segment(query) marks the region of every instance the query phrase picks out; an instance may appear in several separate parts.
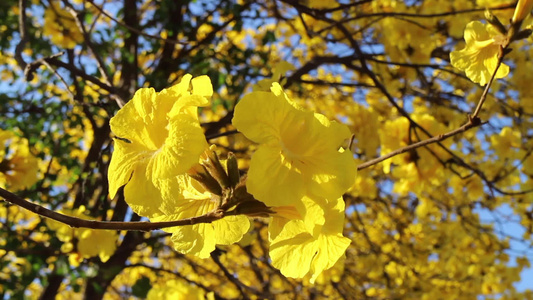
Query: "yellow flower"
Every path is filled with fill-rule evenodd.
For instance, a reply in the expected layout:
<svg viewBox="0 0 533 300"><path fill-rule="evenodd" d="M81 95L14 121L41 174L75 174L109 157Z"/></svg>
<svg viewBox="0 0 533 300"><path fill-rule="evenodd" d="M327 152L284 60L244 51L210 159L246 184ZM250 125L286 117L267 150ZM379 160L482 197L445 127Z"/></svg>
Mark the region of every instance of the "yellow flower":
<svg viewBox="0 0 533 300"><path fill-rule="evenodd" d="M102 262L106 262L114 253L117 247L117 242L118 236L116 231L106 230L97 230L84 228L80 228L76 230L76 235L78 239L77 248L78 252L85 258L95 257L98 256Z"/></svg>
<svg viewBox="0 0 533 300"><path fill-rule="evenodd" d="M515 23L523 21L531 12L533 8L533 0L519 0L515 9L514 14L512 18L512 23L515 24Z"/></svg>
<svg viewBox="0 0 533 300"><path fill-rule="evenodd" d="M307 275L311 275L310 280L312 284L322 272L333 267L344 254L351 241L342 235L344 220L344 200L340 198L334 201L326 201L322 199L305 197L304 200L309 207L308 210L314 213L308 213L307 219L312 219L318 214L318 221L310 231L306 220L288 219L281 215L274 215L269 227L270 251L270 257L272 261L272 265L280 270L282 274L288 277L301 278ZM323 211L323 216L318 212L317 208Z"/></svg>
<svg viewBox="0 0 533 300"><path fill-rule="evenodd" d="M327 199L337 199L354 183L356 172L356 166L350 152L339 151L344 140L350 137L350 132L345 125L327 120L325 116L306 111L299 107L287 97L278 83L272 83L271 92L255 91L243 97L236 107L233 122L234 126L249 139L259 144L258 148L251 159L247 182L247 190L257 199L269 206L295 206L300 214L304 215L305 207L301 199L308 193Z"/></svg>
<svg viewBox="0 0 533 300"><path fill-rule="evenodd" d="M83 43L83 36L71 14L60 6L58 2L51 2L49 7L45 10L44 19L44 27L43 34L51 39L54 44L64 48L73 48L78 44Z"/></svg>
<svg viewBox="0 0 533 300"><path fill-rule="evenodd" d="M464 34L466 45L464 49L450 52L451 65L459 69L465 71L467 77L474 82L484 86L489 80L496 69L501 42L505 39L491 24L484 24L478 21L474 21L467 24ZM504 78L509 72L509 67L502 63L496 74L496 78Z"/></svg>
<svg viewBox="0 0 533 300"><path fill-rule="evenodd" d="M510 158L514 159L518 158L519 154L518 151L522 145L521 139L521 135L519 131L510 127L503 127L499 135L494 135L490 137L491 144L493 149L495 150L495 154L502 160Z"/></svg>
<svg viewBox="0 0 533 300"><path fill-rule="evenodd" d="M207 105L208 101L206 97L210 97L213 92L210 80L207 76L201 76L191 80L192 76L188 74L183 77L180 83L158 93L152 88L143 88L137 91L132 100L125 105L110 121L111 129L118 138L115 140L114 149L108 172L110 197L114 197L120 187L125 185L124 192L126 201L137 214L148 217L155 217L163 214L165 204L161 195L161 184L166 180L184 173L198 161L200 155L208 145L198 120L197 107Z"/></svg>
<svg viewBox="0 0 533 300"><path fill-rule="evenodd" d="M0 187L8 188L12 191L14 191L30 187L38 181L38 159L31 154L27 140L16 136L15 134L9 131L4 131L0 129Z"/></svg>

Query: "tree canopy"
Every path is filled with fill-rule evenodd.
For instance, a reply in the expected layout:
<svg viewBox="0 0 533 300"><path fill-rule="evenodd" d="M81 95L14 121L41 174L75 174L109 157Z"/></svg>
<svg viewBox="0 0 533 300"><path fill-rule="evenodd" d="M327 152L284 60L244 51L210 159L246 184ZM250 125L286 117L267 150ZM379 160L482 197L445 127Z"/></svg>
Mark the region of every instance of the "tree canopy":
<svg viewBox="0 0 533 300"><path fill-rule="evenodd" d="M0 195L0 292L3 299L520 299L533 299L533 291L517 285L531 280L520 274L531 266L533 224L533 93L532 0L358 0L354 1L288 0L255 1L243 0L5 0L0 2Z"/></svg>

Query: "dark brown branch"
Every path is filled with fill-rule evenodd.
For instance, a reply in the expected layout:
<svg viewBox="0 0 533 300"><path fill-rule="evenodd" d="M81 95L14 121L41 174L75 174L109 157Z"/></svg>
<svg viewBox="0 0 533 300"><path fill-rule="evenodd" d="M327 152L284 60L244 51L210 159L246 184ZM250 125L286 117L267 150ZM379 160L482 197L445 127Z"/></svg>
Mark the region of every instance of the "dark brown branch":
<svg viewBox="0 0 533 300"><path fill-rule="evenodd" d="M15 56L14 54L15 59L22 70L25 70L27 64L22 57L22 53L27 42L28 41L26 25L26 0L19 0L19 18L18 20L19 24L19 28L20 40L15 49Z"/></svg>
<svg viewBox="0 0 533 300"><path fill-rule="evenodd" d="M96 61L97 69L98 69L106 84L112 86L112 81L111 83L110 77L106 69L105 64L102 58L98 53L95 48L92 42L91 37L87 31L84 25L81 17L75 9L69 4L65 3L67 9L72 16L78 28L83 35L85 44L92 54ZM114 94L113 97L119 107L124 107L125 103L121 96Z"/></svg>
<svg viewBox="0 0 533 300"><path fill-rule="evenodd" d="M58 59L58 57L64 54L64 52L59 52L59 53L46 57L41 58L34 61L28 64L25 69L25 76L27 81L31 81L34 77L33 73L45 62L49 63L49 64L54 66L63 68L84 79L85 80L93 83L111 94L116 94L115 88L104 83L97 78L93 76L89 75L84 71L73 66Z"/></svg>
<svg viewBox="0 0 533 300"><path fill-rule="evenodd" d="M49 218L65 224L75 228L86 228L97 229L118 230L147 231L170 227L192 225L202 223L210 223L220 219L227 215L231 215L231 212L217 211L212 211L204 215L180 220L163 222L107 222L86 220L58 213L54 211L28 201L4 189L0 188L0 197L4 198L6 201L28 210L41 216Z"/></svg>

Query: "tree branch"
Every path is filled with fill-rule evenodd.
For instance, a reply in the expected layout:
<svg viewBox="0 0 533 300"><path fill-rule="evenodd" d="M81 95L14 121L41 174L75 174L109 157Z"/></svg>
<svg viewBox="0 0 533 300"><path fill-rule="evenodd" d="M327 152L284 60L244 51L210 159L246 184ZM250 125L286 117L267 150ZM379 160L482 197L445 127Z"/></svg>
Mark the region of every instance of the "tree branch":
<svg viewBox="0 0 533 300"><path fill-rule="evenodd" d="M466 131L472 128L477 127L483 124L478 118L469 118L469 121L467 123L460 127L447 133L438 135L409 145L398 149L385 155L379 157L366 162L357 166L357 170L361 170L395 156L409 151L417 148L426 146L435 143L440 142L448 138L458 134Z"/></svg>
<svg viewBox="0 0 533 300"><path fill-rule="evenodd" d="M4 198L6 201L24 208L41 216L49 218L65 224L75 228L85 228L96 229L119 230L142 231L149 231L169 227L192 225L202 223L210 223L220 219L228 215L232 215L232 212L225 212L221 210L215 210L200 216L173 221L161 222L107 222L86 220L62 214L33 203L26 200L4 189L0 188L0 197Z"/></svg>

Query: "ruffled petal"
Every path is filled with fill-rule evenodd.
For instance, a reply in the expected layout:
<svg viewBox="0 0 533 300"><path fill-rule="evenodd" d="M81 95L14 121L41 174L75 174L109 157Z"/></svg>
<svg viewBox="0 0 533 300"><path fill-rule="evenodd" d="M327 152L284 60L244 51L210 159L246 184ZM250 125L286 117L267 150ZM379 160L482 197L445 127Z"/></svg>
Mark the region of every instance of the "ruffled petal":
<svg viewBox="0 0 533 300"><path fill-rule="evenodd" d="M216 238L216 244L225 245L230 245L239 242L242 238L248 231L251 225L249 219L245 216L239 215L241 216L228 216L221 219L213 222L212 225L214 229Z"/></svg>
<svg viewBox="0 0 533 300"><path fill-rule="evenodd" d="M146 160L150 156L151 152L146 151L146 149L142 147L131 145L124 141L120 140L115 140L114 147L114 151L108 170L109 192L111 200L114 198L119 188L128 183L131 178L133 171L139 163Z"/></svg>
<svg viewBox="0 0 533 300"><path fill-rule="evenodd" d="M184 173L191 167L198 162L198 158L208 145L202 130L197 120L187 115L180 114L174 117L169 120L169 129L168 136L164 144L161 148L154 156L154 161L153 178L164 179Z"/></svg>
<svg viewBox="0 0 533 300"><path fill-rule="evenodd" d="M295 108L288 104L283 95L277 96L270 92L258 91L245 95L236 106L232 122L235 127L249 139L257 143L266 144L278 144L280 139L280 125L289 120L298 120L298 116L290 112Z"/></svg>
<svg viewBox="0 0 533 300"><path fill-rule="evenodd" d="M350 243L349 239L342 236L344 220L344 201L340 198L330 203L323 205L326 222L321 226L316 226L312 233L308 232L308 228L302 220L279 220L274 216L273 221L269 227L269 233L271 238L270 251L273 266L280 269L281 273L288 277L300 278L310 274L312 283L323 271L333 267L338 260L343 256ZM281 230L275 227L282 226Z"/></svg>
<svg viewBox="0 0 533 300"><path fill-rule="evenodd" d="M163 202L160 190L156 188L151 177L153 165L149 160L145 160L136 164L132 173L131 178L124 188L124 196L126 201L132 210L140 216L151 217L157 216L162 213L160 209Z"/></svg>

